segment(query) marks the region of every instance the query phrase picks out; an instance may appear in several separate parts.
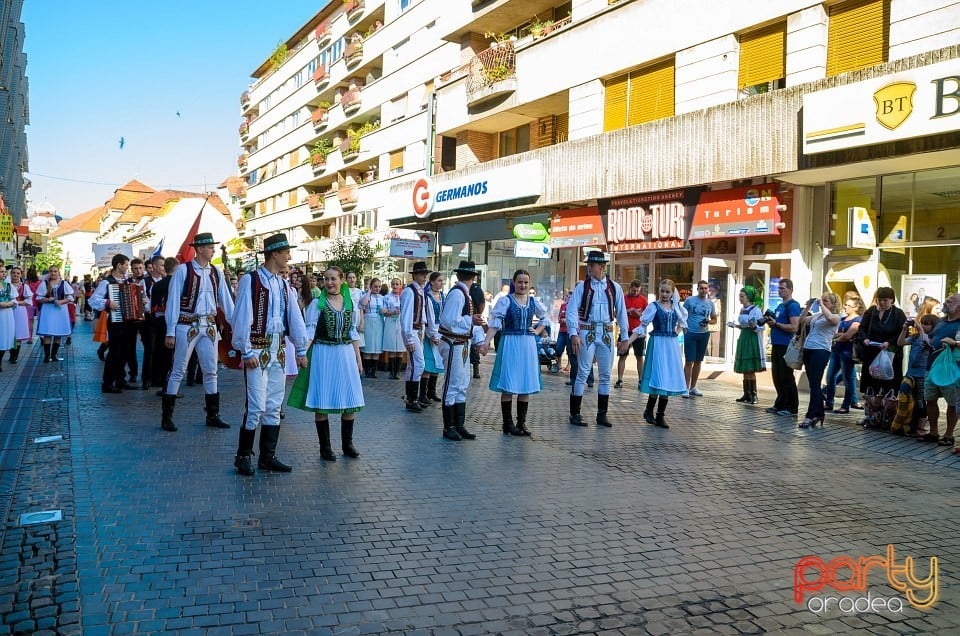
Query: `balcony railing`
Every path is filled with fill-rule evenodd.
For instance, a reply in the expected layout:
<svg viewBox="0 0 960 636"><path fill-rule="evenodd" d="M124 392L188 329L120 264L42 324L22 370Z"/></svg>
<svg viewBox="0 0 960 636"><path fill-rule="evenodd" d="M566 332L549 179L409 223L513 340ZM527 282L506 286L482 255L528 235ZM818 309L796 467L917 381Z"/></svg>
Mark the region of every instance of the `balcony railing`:
<svg viewBox="0 0 960 636"><path fill-rule="evenodd" d="M341 96L340 102L344 113L352 112L359 108L361 100L361 92L359 88L351 88L344 92Z"/></svg>
<svg viewBox="0 0 960 636"><path fill-rule="evenodd" d="M322 88L328 84L329 80L329 76L327 70L323 66L319 66L313 73L313 79L318 90Z"/></svg>
<svg viewBox="0 0 960 636"><path fill-rule="evenodd" d="M310 155L310 163L312 167L315 174L322 173L325 169L327 158L326 154L322 153L314 153Z"/></svg>
<svg viewBox="0 0 960 636"><path fill-rule="evenodd" d="M243 154L238 157L238 167L243 168L247 166L249 156L247 154Z"/></svg>
<svg viewBox="0 0 960 636"><path fill-rule="evenodd" d="M346 209L351 208L356 206L358 201L358 190L356 185L349 185L347 186L341 186L337 191L337 197L342 208Z"/></svg>
<svg viewBox="0 0 960 636"><path fill-rule="evenodd" d="M467 93L471 95L485 90L502 81L516 78L516 56L512 42L507 41L498 43L494 42L490 48L479 53L468 63Z"/></svg>
<svg viewBox="0 0 960 636"><path fill-rule="evenodd" d="M364 9L364 0L346 0L344 3L344 9L349 21L353 21L360 17Z"/></svg>
<svg viewBox="0 0 960 636"><path fill-rule="evenodd" d="M344 60L348 65L359 61L363 55L363 43L361 38L357 37L347 44L344 50Z"/></svg>
<svg viewBox="0 0 960 636"><path fill-rule="evenodd" d="M319 194L310 194L307 199L309 210L322 210L324 207L324 198Z"/></svg>
<svg viewBox="0 0 960 636"><path fill-rule="evenodd" d="M244 91L241 95L240 101L241 107L245 107L249 106L250 102L250 96L249 91Z"/></svg>
<svg viewBox="0 0 960 636"><path fill-rule="evenodd" d="M330 26L327 20L318 25L315 31L315 36L319 46L323 46L330 38L331 34Z"/></svg>
<svg viewBox="0 0 960 636"><path fill-rule="evenodd" d="M242 138L246 138L249 133L249 125L246 121L240 125L239 129L239 133Z"/></svg>
<svg viewBox="0 0 960 636"><path fill-rule="evenodd" d="M325 108L318 108L312 112L311 119L316 129L324 128L327 124L328 116L328 110Z"/></svg>

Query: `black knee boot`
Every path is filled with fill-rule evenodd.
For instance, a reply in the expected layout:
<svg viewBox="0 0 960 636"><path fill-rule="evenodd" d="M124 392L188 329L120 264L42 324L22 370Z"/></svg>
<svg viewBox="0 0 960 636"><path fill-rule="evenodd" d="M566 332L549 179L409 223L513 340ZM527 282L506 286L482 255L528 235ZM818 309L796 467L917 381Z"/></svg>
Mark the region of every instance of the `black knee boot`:
<svg viewBox="0 0 960 636"><path fill-rule="evenodd" d="M457 431L455 425L455 420L454 405L442 405L443 429L443 438L455 441L461 441L462 438Z"/></svg>
<svg viewBox="0 0 960 636"><path fill-rule="evenodd" d="M178 430L172 418L174 412L176 397L175 395L167 395L165 392L162 396L162 411L161 428L166 431L174 432Z"/></svg>
<svg viewBox="0 0 960 636"><path fill-rule="evenodd" d="M219 416L220 406L220 393L213 394L205 394L206 425L210 427L221 428L230 428L230 425L222 420Z"/></svg>
<svg viewBox="0 0 960 636"><path fill-rule="evenodd" d="M655 420L655 426L662 428L669 428L669 425L665 422L664 415L668 400L667 396L660 396L658 403L657 412Z"/></svg>
<svg viewBox="0 0 960 636"><path fill-rule="evenodd" d="M14 349L10 349L9 362L11 364L17 364L19 356L20 350L20 345L18 342L17 345Z"/></svg>
<svg viewBox="0 0 960 636"><path fill-rule="evenodd" d="M292 472L292 467L285 464L276 458L276 451L279 437L280 426L260 426L260 456L258 459L258 469L276 472Z"/></svg>
<svg viewBox="0 0 960 636"><path fill-rule="evenodd" d="M317 419L315 423L319 441L321 458L328 461L336 461L336 457L332 450L330 439L329 420L325 419L321 420Z"/></svg>
<svg viewBox="0 0 960 636"><path fill-rule="evenodd" d="M51 356L51 343L43 343L44 355L45 353L43 363L47 363L51 362L52 357Z"/></svg>
<svg viewBox="0 0 960 636"><path fill-rule="evenodd" d="M421 413L423 410L417 399L418 382L408 381L405 384L406 404L405 408L409 411L417 413Z"/></svg>
<svg viewBox="0 0 960 636"><path fill-rule="evenodd" d="M399 379L400 362L401 362L400 358L392 357L394 358L390 358L390 379Z"/></svg>
<svg viewBox="0 0 960 636"><path fill-rule="evenodd" d="M743 378L742 382L743 394L738 398L734 401L741 403L745 403L749 402L750 398L750 394L749 381Z"/></svg>
<svg viewBox="0 0 960 636"><path fill-rule="evenodd" d="M432 406L432 402L428 395L428 389L429 377L425 375L422 375L419 381L419 385L418 402L422 408L426 408Z"/></svg>
<svg viewBox="0 0 960 636"><path fill-rule="evenodd" d="M582 426L587 426L587 424L583 421L580 413L582 401L582 396L571 395L570 396L570 410L569 421L571 425Z"/></svg>
<svg viewBox="0 0 960 636"><path fill-rule="evenodd" d="M749 394L749 398L748 403L753 404L758 404L757 381L755 380L750 380L748 384Z"/></svg>
<svg viewBox="0 0 960 636"><path fill-rule="evenodd" d="M255 473L251 458L253 454L253 446L256 434L256 430L249 430L242 426L239 433L239 438L238 449L234 464L239 474L252 477Z"/></svg>
<svg viewBox="0 0 960 636"><path fill-rule="evenodd" d="M522 434L515 426L512 415L512 401L501 401L502 421L502 432L505 434L513 435L517 436Z"/></svg>
<svg viewBox="0 0 960 636"><path fill-rule="evenodd" d="M341 418L341 434L342 450L345 457L356 458L360 455L353 443L354 420L352 419L346 420Z"/></svg>
<svg viewBox="0 0 960 636"><path fill-rule="evenodd" d="M428 382L428 398L436 402L442 402L442 398L439 397L436 392L438 379L438 375L430 375Z"/></svg>
<svg viewBox="0 0 960 636"><path fill-rule="evenodd" d="M650 395L648 398L647 404L643 414L644 421L650 424L655 424L656 422L653 411L655 405L657 401L657 395Z"/></svg>
<svg viewBox="0 0 960 636"><path fill-rule="evenodd" d="M525 424L529 403L528 401L523 401L517 400L517 410L516 427L523 436L530 436L531 432L526 428Z"/></svg>
<svg viewBox="0 0 960 636"><path fill-rule="evenodd" d="M612 427L612 424L607 417L607 412L609 399L609 395L602 395L598 394L597 398L598 404L598 411L596 420L597 426Z"/></svg>
<svg viewBox="0 0 960 636"><path fill-rule="evenodd" d="M51 346L51 361L63 361L63 358L58 355L59 349L60 349L60 345L59 341L54 341Z"/></svg>
<svg viewBox="0 0 960 636"><path fill-rule="evenodd" d="M454 418L454 424L456 431L463 440L471 440L476 439L476 435L468 431L465 427L465 413L466 403L457 403L453 404L455 420Z"/></svg>

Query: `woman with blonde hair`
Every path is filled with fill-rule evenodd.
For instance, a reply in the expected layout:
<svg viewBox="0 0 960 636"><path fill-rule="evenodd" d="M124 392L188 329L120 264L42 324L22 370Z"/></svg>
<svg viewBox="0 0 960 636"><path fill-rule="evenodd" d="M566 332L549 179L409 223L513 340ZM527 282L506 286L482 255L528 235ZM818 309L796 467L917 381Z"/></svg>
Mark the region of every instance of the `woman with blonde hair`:
<svg viewBox="0 0 960 636"><path fill-rule="evenodd" d="M404 283L398 278L393 278L390 282L391 292L383 298L383 304L381 312L384 318L383 339L383 351L387 353L390 377L392 379L398 379L403 355L406 351L406 347L403 341L400 326L400 319L401 303L400 298Z"/></svg>
<svg viewBox="0 0 960 636"><path fill-rule="evenodd" d="M818 299L808 299L805 311L801 316L800 321L808 330L803 349L803 362L810 388L810 400L804 420L797 426L800 428L813 428L818 424L823 425L825 414L824 398L821 384L825 370L830 359L834 338L837 332L840 320L840 300L836 293L826 292Z"/></svg>

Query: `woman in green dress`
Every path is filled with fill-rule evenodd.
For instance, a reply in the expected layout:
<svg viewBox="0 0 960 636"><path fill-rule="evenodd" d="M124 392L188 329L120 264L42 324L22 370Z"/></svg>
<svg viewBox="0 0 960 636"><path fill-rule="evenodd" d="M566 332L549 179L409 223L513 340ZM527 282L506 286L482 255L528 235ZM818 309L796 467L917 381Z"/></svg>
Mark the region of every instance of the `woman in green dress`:
<svg viewBox="0 0 960 636"><path fill-rule="evenodd" d="M746 286L739 291L739 297L742 307L736 321L729 322L728 326L740 330L735 354L734 371L743 375L743 395L735 401L752 404L758 403L756 373L766 371L764 339L765 320L761 311L755 304L759 298L757 290L751 286Z"/></svg>

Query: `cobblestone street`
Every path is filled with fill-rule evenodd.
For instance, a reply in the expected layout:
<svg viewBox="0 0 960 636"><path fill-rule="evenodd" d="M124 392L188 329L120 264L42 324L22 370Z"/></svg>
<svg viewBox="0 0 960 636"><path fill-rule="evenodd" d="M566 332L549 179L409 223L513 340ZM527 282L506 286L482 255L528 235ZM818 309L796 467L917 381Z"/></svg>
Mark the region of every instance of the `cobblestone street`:
<svg viewBox="0 0 960 636"><path fill-rule="evenodd" d="M336 464L321 461L311 414L287 409L277 456L294 466L294 473L238 477L232 465L244 400L240 373L220 370L224 417L234 427L220 431L203 426L202 387L184 387L176 409L177 434L159 430L159 400L152 390L100 395L100 369L88 323L81 323L62 363L43 365L38 347L0 374L0 504L4 517L0 562L0 633L123 634L359 634L392 632L417 634L956 633L960 628L960 550L958 526L960 460L948 449L857 427L854 416L828 416L825 429L797 430L795 420L766 414L771 392L756 406L741 406L728 383L703 381L704 398L670 400L667 431L643 424L635 374L611 397L612 430L594 427L595 388L583 400L587 429L568 426L565 376L545 376L545 391L533 399L528 423L532 439L501 435L498 396L486 389L493 356L486 358L468 406L468 427L479 435L477 441L454 443L442 439L439 407L418 416L401 410L402 381L365 380L367 407L358 415L355 441L362 457L350 461L339 454L339 426L332 420ZM913 556L916 579L928 577L931 556L939 560L939 597L929 610L914 609L877 564L868 571L864 591L808 590L801 605L794 601L794 567L804 555L830 559L886 554L892 543L898 564ZM844 611L842 603L822 612L810 598L902 598L902 610ZM60 509L62 521L21 526L21 514ZM856 573L842 566L834 577L844 582ZM58 435L64 439L35 444L35 437Z"/></svg>

